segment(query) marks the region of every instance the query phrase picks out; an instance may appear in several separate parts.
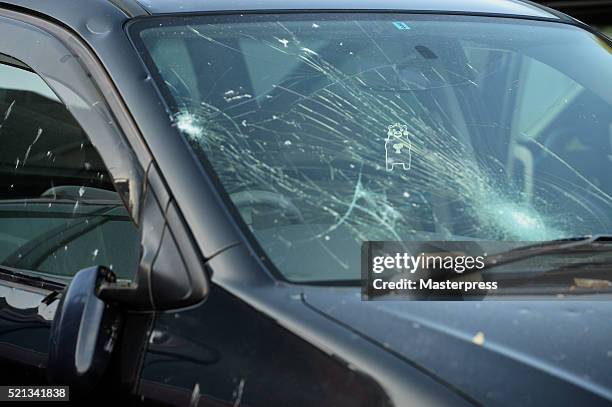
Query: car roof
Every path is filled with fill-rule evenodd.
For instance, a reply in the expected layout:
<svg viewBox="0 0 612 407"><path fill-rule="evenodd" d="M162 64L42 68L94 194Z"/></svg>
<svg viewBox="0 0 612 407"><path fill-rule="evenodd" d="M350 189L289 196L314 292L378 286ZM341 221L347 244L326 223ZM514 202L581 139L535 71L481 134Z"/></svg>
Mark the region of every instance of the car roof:
<svg viewBox="0 0 612 407"><path fill-rule="evenodd" d="M450 12L488 14L498 14L557 19L557 15L540 6L533 3L517 0L135 0L151 14L186 12L250 11L263 10L390 10L424 12Z"/></svg>
<svg viewBox="0 0 612 407"><path fill-rule="evenodd" d="M38 13L48 15L71 25L69 20L93 17L99 18L105 14L100 12L105 8L120 9L128 18L142 15L184 13L271 11L311 11L318 10L351 11L364 11L368 10L428 13L448 13L500 15L557 20L567 18L563 14L527 0L80 0L82 7L74 8L74 1L58 0L1 0L0 4L32 10Z"/></svg>

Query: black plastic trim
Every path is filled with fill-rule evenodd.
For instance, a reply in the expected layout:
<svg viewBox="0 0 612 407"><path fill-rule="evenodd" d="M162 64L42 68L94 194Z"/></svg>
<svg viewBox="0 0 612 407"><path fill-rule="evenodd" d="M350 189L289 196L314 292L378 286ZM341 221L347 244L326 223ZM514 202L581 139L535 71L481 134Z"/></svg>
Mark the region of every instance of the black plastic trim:
<svg viewBox="0 0 612 407"><path fill-rule="evenodd" d="M150 13L136 1L132 0L107 0L112 4L124 12L130 18L143 15L150 15Z"/></svg>
<svg viewBox="0 0 612 407"><path fill-rule="evenodd" d="M554 13L550 13L551 17L516 14L467 11L458 11L446 10L442 11L436 10L386 9L365 9L361 8L347 9L336 9L332 8L326 9L319 8L307 9L269 8L271 9L219 10L161 13L154 13L146 17L136 17L128 21L126 26L131 25L135 20L139 20L144 18L205 16L224 15L245 15L250 14L254 15L259 14L267 15L272 14L365 14L403 14L424 15L457 16L490 17L556 22L564 22L557 15L566 15L554 10ZM538 9L545 9L540 4Z"/></svg>

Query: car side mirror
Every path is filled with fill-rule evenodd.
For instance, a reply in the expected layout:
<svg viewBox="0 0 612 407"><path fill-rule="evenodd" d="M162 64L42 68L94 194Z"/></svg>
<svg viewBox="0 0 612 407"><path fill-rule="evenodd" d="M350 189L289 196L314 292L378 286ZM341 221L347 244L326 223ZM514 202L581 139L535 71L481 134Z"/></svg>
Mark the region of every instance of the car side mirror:
<svg viewBox="0 0 612 407"><path fill-rule="evenodd" d="M210 287L209 275L205 267L205 260L201 257L187 226L176 204L164 190L163 183L153 166L147 173L147 186L140 212L141 245L142 249L138 270L133 281L102 282L98 292L99 297L105 301L118 303L126 309L144 311L176 309L186 307L202 301L206 298Z"/></svg>
<svg viewBox="0 0 612 407"><path fill-rule="evenodd" d="M83 391L96 385L106 370L121 327L122 317L126 311L142 311L146 312L182 308L201 302L206 298L210 288L209 275L183 218L170 196L161 192L161 181L154 170L148 172L148 184L140 211L139 228L141 232L141 256L134 280L117 280L112 271L100 266L83 269L76 274L62 295L51 329L48 369L49 378L52 383L72 385Z"/></svg>
<svg viewBox="0 0 612 407"><path fill-rule="evenodd" d="M115 344L121 323L121 315L117 306L105 303L96 294L99 285L103 282L115 281L112 271L99 266L80 270L74 277L64 292L59 304L51 327L50 346L47 367L49 379L52 383L75 386L83 390L93 387L103 375Z"/></svg>

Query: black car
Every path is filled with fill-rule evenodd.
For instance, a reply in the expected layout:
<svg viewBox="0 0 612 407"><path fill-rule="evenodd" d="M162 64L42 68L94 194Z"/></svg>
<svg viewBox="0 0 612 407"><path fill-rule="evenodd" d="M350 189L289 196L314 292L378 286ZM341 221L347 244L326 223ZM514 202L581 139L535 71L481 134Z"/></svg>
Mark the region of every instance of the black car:
<svg viewBox="0 0 612 407"><path fill-rule="evenodd" d="M608 0L542 0L537 2L565 13L585 23L595 27L609 36L612 34L612 1Z"/></svg>
<svg viewBox="0 0 612 407"><path fill-rule="evenodd" d="M79 402L114 401L184 406L565 405L609 405L612 401L612 320L609 237L612 225L612 43L591 28L557 11L521 0L404 1L138 0L3 0L0 9L0 385L69 385L70 398ZM361 258L363 241L540 241L556 250L534 251L489 270L497 277L519 283L502 297L485 295L478 301L393 300L392 296L369 301L361 293ZM568 253L561 242L577 242L595 234L603 236L588 243L599 248L586 258ZM566 272L577 269L587 277L566 282ZM522 283L538 281L535 292Z"/></svg>

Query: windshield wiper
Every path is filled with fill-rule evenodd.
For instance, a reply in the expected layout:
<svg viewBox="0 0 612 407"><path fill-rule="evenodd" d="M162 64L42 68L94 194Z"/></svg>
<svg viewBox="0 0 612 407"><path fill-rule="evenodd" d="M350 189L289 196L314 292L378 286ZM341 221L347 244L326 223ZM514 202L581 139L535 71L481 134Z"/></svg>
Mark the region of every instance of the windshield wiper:
<svg viewBox="0 0 612 407"><path fill-rule="evenodd" d="M604 252L612 252L612 235L597 235L593 236L582 236L548 241L520 247L493 255L487 258L483 270L524 260L535 257L550 255L583 253Z"/></svg>

